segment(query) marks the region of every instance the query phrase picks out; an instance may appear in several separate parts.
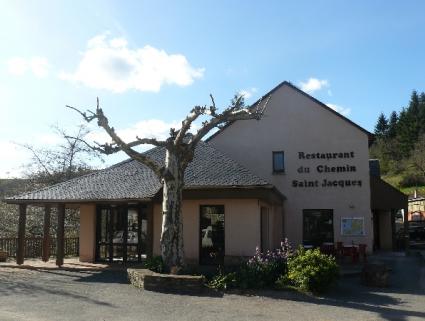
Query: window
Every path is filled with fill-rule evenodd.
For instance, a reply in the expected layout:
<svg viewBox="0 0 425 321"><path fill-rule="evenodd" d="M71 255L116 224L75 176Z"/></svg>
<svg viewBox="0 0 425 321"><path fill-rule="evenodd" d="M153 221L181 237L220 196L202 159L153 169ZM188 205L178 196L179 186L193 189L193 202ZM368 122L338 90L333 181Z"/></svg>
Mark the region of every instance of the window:
<svg viewBox="0 0 425 321"><path fill-rule="evenodd" d="M311 209L303 210L303 244L306 245L319 246L326 242L334 243L333 218L333 210L329 209Z"/></svg>
<svg viewBox="0 0 425 321"><path fill-rule="evenodd" d="M285 172L284 159L284 152L282 151L273 151L273 173L283 173Z"/></svg>
<svg viewBox="0 0 425 321"><path fill-rule="evenodd" d="M224 205L200 205L200 254L200 264L209 265L222 265L224 262L225 248L224 213Z"/></svg>

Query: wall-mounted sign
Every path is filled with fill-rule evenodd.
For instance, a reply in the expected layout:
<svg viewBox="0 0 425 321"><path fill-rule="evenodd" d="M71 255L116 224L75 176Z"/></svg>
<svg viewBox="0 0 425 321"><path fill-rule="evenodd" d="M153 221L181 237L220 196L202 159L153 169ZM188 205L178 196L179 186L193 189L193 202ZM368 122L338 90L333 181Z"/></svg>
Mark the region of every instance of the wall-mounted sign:
<svg viewBox="0 0 425 321"><path fill-rule="evenodd" d="M300 161L300 165L297 169L297 173L302 175L297 179L292 181L292 187L297 188L335 188L358 187L362 187L362 180L351 177L344 177L344 174L352 174L357 172L357 166L349 163L354 159L357 154L353 151L343 152L298 152L298 158ZM314 174L322 176L333 175L328 177L317 179L317 176L313 178L309 178ZM336 160L337 164L333 164ZM328 164L323 164L324 161Z"/></svg>
<svg viewBox="0 0 425 321"><path fill-rule="evenodd" d="M341 235L346 236L363 236L365 235L364 226L364 217L342 217L341 220Z"/></svg>

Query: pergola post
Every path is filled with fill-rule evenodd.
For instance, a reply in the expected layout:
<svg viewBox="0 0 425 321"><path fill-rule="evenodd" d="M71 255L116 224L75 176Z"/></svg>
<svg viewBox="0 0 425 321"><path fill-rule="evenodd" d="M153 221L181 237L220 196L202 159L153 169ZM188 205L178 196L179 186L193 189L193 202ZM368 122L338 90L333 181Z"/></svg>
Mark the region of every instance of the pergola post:
<svg viewBox="0 0 425 321"><path fill-rule="evenodd" d="M24 262L25 240L25 235L26 217L26 213L27 205L25 204L20 204L19 207L19 217L18 236L18 240L16 257L16 261L18 265L22 265Z"/></svg>
<svg viewBox="0 0 425 321"><path fill-rule="evenodd" d="M45 205L44 212L44 216L43 237L42 259L45 263L46 262L48 261L50 256L50 235L51 215L51 206L49 205Z"/></svg>
<svg viewBox="0 0 425 321"><path fill-rule="evenodd" d="M406 253L408 253L410 244L409 229L408 212L408 208L404 208L404 241L405 249Z"/></svg>
<svg viewBox="0 0 425 321"><path fill-rule="evenodd" d="M57 207L58 213L57 240L56 261L56 265L60 267L63 265L64 261L64 230L65 208L65 204L59 204Z"/></svg>

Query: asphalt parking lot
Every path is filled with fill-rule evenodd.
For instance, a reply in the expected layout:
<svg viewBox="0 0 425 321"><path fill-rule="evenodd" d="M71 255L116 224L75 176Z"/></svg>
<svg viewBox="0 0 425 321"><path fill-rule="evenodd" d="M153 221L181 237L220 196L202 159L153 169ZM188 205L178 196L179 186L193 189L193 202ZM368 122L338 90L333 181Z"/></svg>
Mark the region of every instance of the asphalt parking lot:
<svg viewBox="0 0 425 321"><path fill-rule="evenodd" d="M156 293L137 289L128 284L125 272L106 270L101 271L81 270L38 269L34 270L0 267L0 321L19 320L36 321L43 320L200 320L363 320L425 320L425 269L422 261L416 256L408 257L397 255L383 255L379 259L387 263L392 269L390 287L383 289L369 288L361 285L357 276L343 278L331 292L322 297L314 297L294 292L263 291L244 294L223 294L213 292L198 296Z"/></svg>

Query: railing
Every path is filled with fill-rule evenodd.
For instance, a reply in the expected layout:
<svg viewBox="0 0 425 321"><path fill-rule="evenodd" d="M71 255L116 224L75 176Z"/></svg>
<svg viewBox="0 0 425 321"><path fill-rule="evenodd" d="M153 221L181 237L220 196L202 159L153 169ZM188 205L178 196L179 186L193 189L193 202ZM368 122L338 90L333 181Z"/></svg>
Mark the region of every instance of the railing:
<svg viewBox="0 0 425 321"><path fill-rule="evenodd" d="M31 238L25 238L25 251L24 258L36 258L42 256L42 251L43 237L33 237ZM9 257L15 257L18 243L18 238L0 238L0 250L7 252ZM79 238L64 238L64 252L65 256L79 256ZM55 238L51 238L50 243L50 255L55 257L56 253L56 247L57 243Z"/></svg>

